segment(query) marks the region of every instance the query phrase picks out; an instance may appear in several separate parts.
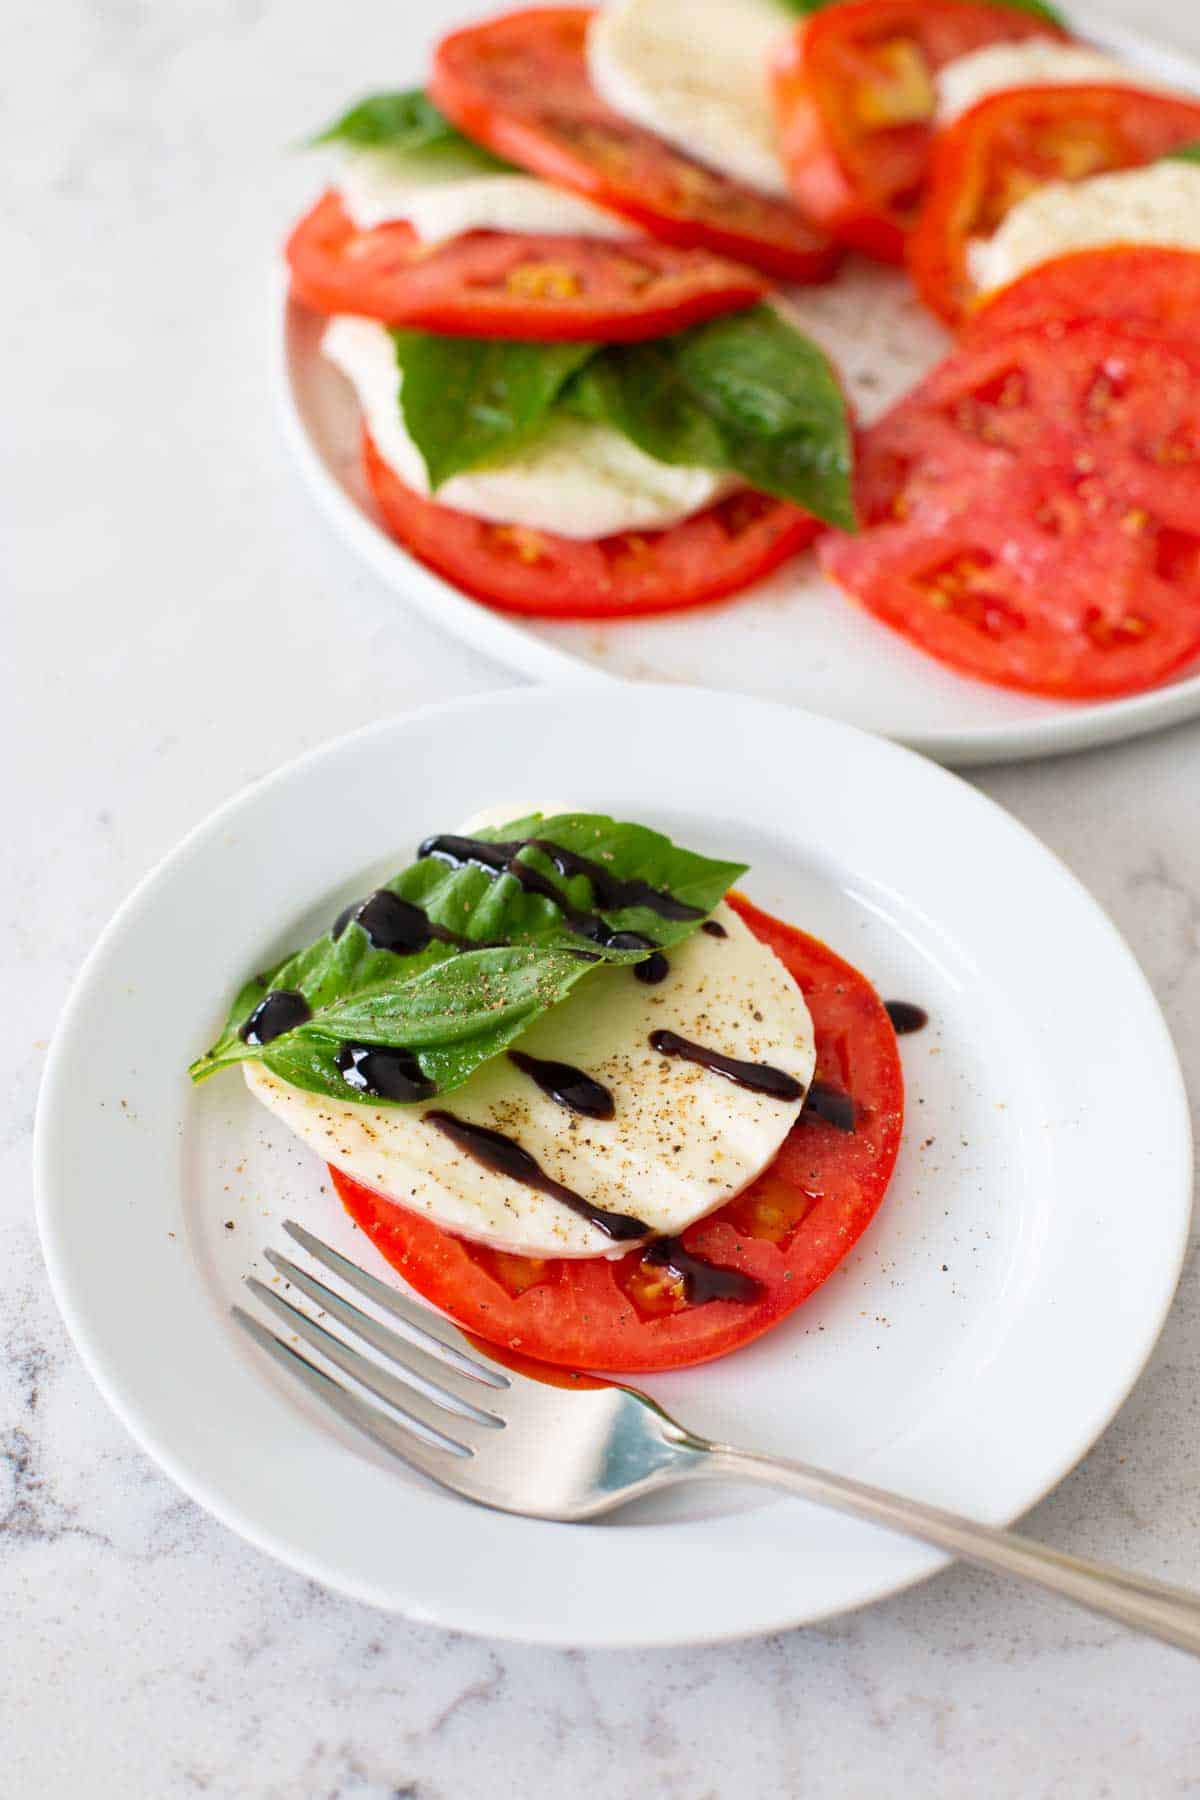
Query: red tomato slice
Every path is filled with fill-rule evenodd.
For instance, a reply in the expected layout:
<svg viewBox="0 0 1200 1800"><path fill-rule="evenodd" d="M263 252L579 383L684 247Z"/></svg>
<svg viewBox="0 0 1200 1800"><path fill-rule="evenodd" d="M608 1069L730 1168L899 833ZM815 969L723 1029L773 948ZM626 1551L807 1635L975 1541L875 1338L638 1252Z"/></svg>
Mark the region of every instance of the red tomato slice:
<svg viewBox="0 0 1200 1800"><path fill-rule="evenodd" d="M754 272L703 251L690 251L632 237L628 243L565 236L470 232L433 246L422 244L406 222L390 222L362 232L353 225L335 192L327 193L297 225L286 246L293 294L305 304L323 313L351 313L443 334L542 341L633 341L660 336L755 303L767 286Z"/></svg>
<svg viewBox="0 0 1200 1800"><path fill-rule="evenodd" d="M564 619L633 617L703 605L748 587L813 540L819 527L812 517L790 503L751 491L737 491L703 512L663 531L622 533L595 541L573 540L520 526L489 523L425 498L403 484L364 433L364 459L368 481L388 529L413 554L472 596L503 611Z"/></svg>
<svg viewBox="0 0 1200 1800"><path fill-rule="evenodd" d="M1195 344L1200 338L1200 254L1150 246L1117 246L1077 251L1039 266L983 300L967 318L962 341L974 344L1016 330L1039 328L1058 329L1081 319L1100 318L1119 324L1123 330L1146 330L1159 337Z"/></svg>
<svg viewBox="0 0 1200 1800"><path fill-rule="evenodd" d="M969 0L845 0L806 19L780 47L773 77L782 152L793 191L806 213L836 239L884 260L902 261L905 237L913 222L926 171L936 105L934 77L942 65L992 43L1062 35L1053 25L1012 8Z"/></svg>
<svg viewBox="0 0 1200 1800"><path fill-rule="evenodd" d="M799 283L828 279L837 265L837 251L792 205L742 185L691 160L612 110L591 86L584 47L592 9L563 7L518 12L450 34L436 49L430 96L460 130L505 158L635 221L652 236L679 247L703 247Z"/></svg>
<svg viewBox="0 0 1200 1800"><path fill-rule="evenodd" d="M765 1174L725 1207L684 1231L684 1247L713 1264L747 1273L762 1285L758 1299L687 1304L679 1280L635 1251L620 1259L538 1260L497 1253L456 1237L331 1169L334 1182L348 1212L410 1285L485 1342L549 1363L619 1373L660 1370L707 1361L748 1343L790 1313L830 1275L864 1232L885 1196L899 1149L903 1120L903 1081L896 1037L883 1005L865 978L826 946L734 895L729 898L755 935L773 949L799 983L813 1015L818 1053L817 1078L853 1098L855 1129L843 1131L816 1114L804 1113Z"/></svg>
<svg viewBox="0 0 1200 1800"><path fill-rule="evenodd" d="M908 246L910 268L919 293L932 310L951 323L957 323L975 298L966 258L969 240L990 235L1016 203L1050 181L1076 181L1103 173L1147 164L1200 135L1200 103L1127 88L1076 85L1006 91L987 98L954 122L938 139L933 150L925 202Z"/></svg>
<svg viewBox="0 0 1200 1800"><path fill-rule="evenodd" d="M984 341L952 355L862 439L858 470L859 538L835 534L824 541L822 559L829 574L877 616L950 666L996 684L1067 698L1114 696L1152 686L1189 663L1200 649L1200 358L1181 347L1132 336L1103 321L1045 333L1031 330Z"/></svg>

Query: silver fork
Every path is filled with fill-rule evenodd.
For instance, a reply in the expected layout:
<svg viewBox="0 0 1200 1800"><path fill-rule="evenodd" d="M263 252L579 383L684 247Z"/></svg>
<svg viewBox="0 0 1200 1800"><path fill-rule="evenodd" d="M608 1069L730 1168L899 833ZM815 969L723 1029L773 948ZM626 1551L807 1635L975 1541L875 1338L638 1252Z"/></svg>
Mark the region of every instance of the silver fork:
<svg viewBox="0 0 1200 1800"><path fill-rule="evenodd" d="M239 1306L232 1309L239 1323L270 1356L335 1413L397 1458L461 1496L496 1509L552 1521L588 1520L673 1483L711 1477L761 1482L909 1536L986 1568L1022 1577L1097 1613L1194 1653L1200 1653L1200 1595L1049 1549L1030 1540L817 1468L712 1442L682 1427L648 1397L622 1385L587 1381L558 1387L497 1365L445 1320L361 1269L292 1220L283 1229L318 1264L389 1317L387 1325L289 1259L269 1248L264 1255L278 1274L377 1356L368 1356L264 1282L248 1277L248 1288L288 1329L381 1406L367 1401Z"/></svg>

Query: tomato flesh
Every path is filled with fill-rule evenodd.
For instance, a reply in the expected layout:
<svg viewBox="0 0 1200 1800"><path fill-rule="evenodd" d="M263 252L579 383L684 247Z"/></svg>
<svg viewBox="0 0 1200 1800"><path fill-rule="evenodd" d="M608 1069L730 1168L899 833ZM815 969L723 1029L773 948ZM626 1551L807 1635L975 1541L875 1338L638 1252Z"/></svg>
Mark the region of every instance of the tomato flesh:
<svg viewBox="0 0 1200 1800"><path fill-rule="evenodd" d="M976 297L968 268L969 241L992 234L1013 206L1050 181L1079 181L1095 175L1145 165L1200 136L1200 102L1125 88L1077 85L1016 90L995 94L964 114L939 136L932 154L925 202L908 246L910 268L919 293L929 307L952 325L958 323Z"/></svg>
<svg viewBox="0 0 1200 1800"><path fill-rule="evenodd" d="M1194 252L1146 246L1113 246L1078 251L1040 265L983 300L967 319L962 340L974 344L1014 331L1037 328L1059 330L1081 319L1106 318L1127 331L1143 331L1194 345L1200 338L1200 256Z"/></svg>
<svg viewBox="0 0 1200 1800"><path fill-rule="evenodd" d="M993 683L1064 698L1116 696L1154 685L1189 663L1200 649L1200 358L1183 347L1128 335L1104 321L990 338L952 355L862 439L856 482L861 536L831 535L821 546L826 572L877 616L950 666Z"/></svg>
<svg viewBox="0 0 1200 1800"><path fill-rule="evenodd" d="M504 612L563 619L627 618L705 605L748 587L812 541L819 527L812 517L790 503L748 490L733 493L704 511L667 529L649 532L624 532L598 540L574 540L520 526L490 523L450 508L405 486L364 433L364 463L370 488L389 531L414 555L473 597Z"/></svg>
<svg viewBox="0 0 1200 1800"><path fill-rule="evenodd" d="M935 73L947 63L992 43L1062 35L1053 25L1009 7L970 0L843 0L806 18L780 46L774 70L774 95L782 151L792 189L804 210L837 240L884 260L903 261L905 236L913 223L926 172L936 108Z"/></svg>
<svg viewBox="0 0 1200 1800"><path fill-rule="evenodd" d="M432 246L421 242L407 223L395 220L361 232L352 223L336 193L330 192L298 223L286 246L293 295L317 312L365 315L390 324L446 334L534 341L636 341L660 336L750 305L762 296L766 285L752 271L709 253L632 238L626 243L579 237L472 231Z"/></svg>
<svg viewBox="0 0 1200 1800"><path fill-rule="evenodd" d="M336 1188L351 1216L410 1286L482 1340L545 1363L618 1373L648 1372L704 1362L738 1348L779 1322L826 1280L861 1236L884 1198L898 1153L903 1123L903 1081L895 1033L883 1005L865 978L823 944L733 895L729 899L755 935L774 950L800 985L813 1016L817 1048L817 1079L853 1096L856 1128L845 1132L815 1114L802 1114L770 1168L739 1197L683 1233L684 1248L714 1264L744 1272L762 1284L757 1299L690 1305L670 1273L645 1262L637 1249L615 1262L600 1258L542 1261L498 1254L460 1239L331 1169Z"/></svg>
<svg viewBox="0 0 1200 1800"><path fill-rule="evenodd" d="M592 13L590 8L558 7L517 12L451 34L437 47L430 90L434 100L460 130L494 152L556 184L578 192L636 222L652 236L677 246L706 248L782 278L804 283L828 279L839 260L834 246L793 205L744 186L688 158L609 108L591 84L586 65L586 36Z"/></svg>

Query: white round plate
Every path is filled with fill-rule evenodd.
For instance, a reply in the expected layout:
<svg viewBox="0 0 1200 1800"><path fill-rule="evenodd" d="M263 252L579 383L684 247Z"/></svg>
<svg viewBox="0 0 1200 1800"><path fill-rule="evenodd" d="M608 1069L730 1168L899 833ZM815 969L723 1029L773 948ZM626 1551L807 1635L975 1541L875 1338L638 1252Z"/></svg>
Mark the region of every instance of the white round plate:
<svg viewBox="0 0 1200 1800"><path fill-rule="evenodd" d="M360 465L358 410L347 382L318 355L322 320L287 300L280 307L278 356L286 436L319 502L342 537L403 597L477 649L538 680L608 676L699 685L795 703L901 741L941 761L962 766L1083 748L1135 736L1200 714L1200 672L1187 675L1146 694L1099 703L1061 703L991 688L946 669L857 608L822 577L812 554L794 560L751 592L724 604L666 616L615 623L544 624L513 619L478 604L408 555L385 533L366 488ZM866 421L909 389L946 350L949 338L920 306L901 273L852 259L830 286L789 291L798 316L834 357ZM1200 89L1200 65L1172 50L1080 20L1080 30L1179 87Z"/></svg>
<svg viewBox="0 0 1200 1800"><path fill-rule="evenodd" d="M744 886L759 904L819 935L866 972L885 996L920 1002L932 1023L903 1042L909 1106L902 1155L889 1200L844 1267L789 1320L727 1360L645 1382L668 1408L701 1432L812 1460L991 1521L1008 1520L1040 1497L1089 1448L1137 1377L1171 1302L1189 1221L1190 1141L1181 1077L1162 1017L1132 957L1097 906L1038 841L963 782L889 743L795 709L700 690L612 685L518 691L433 709L332 743L247 791L198 828L137 890L96 945L68 1004L46 1071L37 1126L38 1217L57 1300L84 1359L115 1411L180 1486L232 1528L309 1576L360 1599L459 1630L562 1645L646 1645L721 1639L808 1622L896 1590L941 1566L929 1549L821 1511L732 1488L680 1491L597 1526L556 1526L488 1513L422 1483L319 1412L236 1331L228 1310L289 1214L385 1274L384 1265L339 1211L323 1168L256 1106L235 1074L190 1089L185 1065L213 1036L240 978L320 931L347 899L408 860L418 839L491 803L563 802L654 823L687 843L752 864Z"/></svg>

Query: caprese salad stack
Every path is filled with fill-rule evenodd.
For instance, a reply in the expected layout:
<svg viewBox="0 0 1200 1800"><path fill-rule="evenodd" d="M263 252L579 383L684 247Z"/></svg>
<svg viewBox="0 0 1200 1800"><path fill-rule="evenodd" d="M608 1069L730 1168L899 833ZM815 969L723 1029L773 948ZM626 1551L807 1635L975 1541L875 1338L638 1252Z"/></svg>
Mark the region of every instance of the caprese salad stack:
<svg viewBox="0 0 1200 1800"><path fill-rule="evenodd" d="M866 117L872 126L854 143L839 217L817 208L828 229L886 254L905 253L921 297L951 326L964 328L964 345L860 440L857 491L861 532L831 534L820 548L824 569L876 615L952 667L1001 685L1067 698L1116 696L1155 684L1192 663L1200 650L1200 366L1194 349L1200 276L1200 104L1031 19L1027 33L946 57L949 42L982 9L953 0L907 8L886 0L851 0L815 20L783 69L780 105L796 188L815 204L818 164L835 156L834 139L813 121ZM874 85L877 71L905 71L903 90L928 119L907 142L905 205L891 132L904 108L898 94L889 108ZM835 102L828 71L853 69ZM806 131L821 153L803 153Z"/></svg>
<svg viewBox="0 0 1200 1800"><path fill-rule="evenodd" d="M510 610L552 616L620 616L695 604L741 589L814 537L819 522L852 524L850 427L837 378L819 349L767 301L767 271L799 282L827 278L838 254L791 203L705 169L608 109L590 82L584 50L589 14L571 9L519 14L448 39L439 49L432 90L469 138L422 92L378 95L350 111L322 136L344 151L336 185L298 226L287 247L294 294L330 317L323 350L355 386L363 412L368 480L387 524L406 546L469 593Z"/></svg>
<svg viewBox="0 0 1200 1800"><path fill-rule="evenodd" d="M897 1157L904 1113L896 1032L925 1022L913 1004L885 1008L864 977L821 943L727 891L746 866L690 853L649 828L593 814L501 814L428 839L398 877L344 908L318 939L241 988L219 1041L191 1067L197 1081L239 1064L252 1092L329 1166L348 1212L411 1286L489 1343L548 1363L623 1373L699 1363L746 1343L795 1309L842 1261L881 1204Z"/></svg>
<svg viewBox="0 0 1200 1800"><path fill-rule="evenodd" d="M821 532L824 568L875 615L963 673L1030 691L1074 698L1124 693L1165 679L1200 652L1200 566L1188 524L1200 513L1199 417L1189 347L1200 289L1200 104L1073 37L1041 0L612 0L605 7L521 10L452 33L436 49L427 92L375 95L322 134L345 153L336 186L299 225L287 247L295 296L330 317L324 349L358 390L370 487L393 534L468 593L510 610L561 617L618 617L691 605L739 591ZM966 345L860 443L858 478L837 374L770 285L828 280L844 247L910 266L919 294Z"/></svg>

